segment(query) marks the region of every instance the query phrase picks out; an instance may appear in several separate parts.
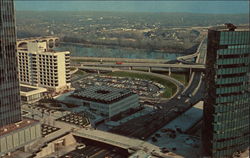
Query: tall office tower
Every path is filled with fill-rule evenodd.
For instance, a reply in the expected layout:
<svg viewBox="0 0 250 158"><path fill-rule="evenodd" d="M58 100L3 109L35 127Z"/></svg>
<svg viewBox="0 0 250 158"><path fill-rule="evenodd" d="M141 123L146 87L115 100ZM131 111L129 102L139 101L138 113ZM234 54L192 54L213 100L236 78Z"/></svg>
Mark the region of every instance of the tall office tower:
<svg viewBox="0 0 250 158"><path fill-rule="evenodd" d="M23 147L28 145L32 142L36 140L41 137L41 129L40 124L38 121L27 119L22 119L21 116L20 93L19 90L18 67L17 63L16 42L15 22L14 7L13 0L0 0L0 157L7 153L12 152Z"/></svg>
<svg viewBox="0 0 250 158"><path fill-rule="evenodd" d="M204 101L204 126L202 132L202 138L204 151L206 156L215 157L230 157L236 152L246 150L249 146L249 115L250 97L248 87L248 77L250 57L250 34L249 30L242 28L236 28L231 25L227 27L218 27L209 29L208 34L207 61L206 59L206 74L205 78L206 82L206 93Z"/></svg>
<svg viewBox="0 0 250 158"><path fill-rule="evenodd" d="M16 42L15 19L13 1L11 0L0 0L0 127L13 123L21 121L21 117L19 89L18 70L17 65Z"/></svg>

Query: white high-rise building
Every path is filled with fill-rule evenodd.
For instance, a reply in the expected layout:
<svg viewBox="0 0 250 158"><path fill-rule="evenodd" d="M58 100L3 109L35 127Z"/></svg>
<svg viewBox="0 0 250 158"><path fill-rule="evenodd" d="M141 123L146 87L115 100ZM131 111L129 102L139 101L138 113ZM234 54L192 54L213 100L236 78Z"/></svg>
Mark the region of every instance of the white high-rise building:
<svg viewBox="0 0 250 158"><path fill-rule="evenodd" d="M20 83L24 84L28 84L33 86L44 87L48 89L48 91L59 92L69 89L71 84L70 81L70 52L66 51L62 52L51 50L47 50L46 42L34 41L36 42L29 42L27 45L27 50L18 50L18 63Z"/></svg>

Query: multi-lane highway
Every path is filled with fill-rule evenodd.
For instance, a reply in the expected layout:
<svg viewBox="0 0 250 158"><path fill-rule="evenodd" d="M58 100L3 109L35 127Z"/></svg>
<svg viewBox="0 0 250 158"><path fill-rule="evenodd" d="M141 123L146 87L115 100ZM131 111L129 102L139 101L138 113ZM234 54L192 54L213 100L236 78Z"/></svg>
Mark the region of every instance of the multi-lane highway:
<svg viewBox="0 0 250 158"><path fill-rule="evenodd" d="M193 72L190 81L188 85L183 92L179 92L176 96L170 99L169 101L158 104L157 106L162 108L161 109L153 113L136 118L129 121L117 127L116 127L109 131L112 132L127 136L136 137L136 138L145 139L152 135L156 131L175 118L190 108L195 103L202 99L203 95L204 89L203 77L202 72ZM200 52L196 60L196 63L205 64L206 52L206 40L200 48Z"/></svg>

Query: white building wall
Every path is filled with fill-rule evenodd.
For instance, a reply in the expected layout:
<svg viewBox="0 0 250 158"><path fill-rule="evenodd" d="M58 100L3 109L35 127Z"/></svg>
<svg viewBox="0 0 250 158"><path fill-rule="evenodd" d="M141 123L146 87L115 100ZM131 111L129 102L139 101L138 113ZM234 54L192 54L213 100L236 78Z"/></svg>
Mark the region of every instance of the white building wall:
<svg viewBox="0 0 250 158"><path fill-rule="evenodd" d="M70 63L69 58L69 54L71 53L67 51L63 52L55 52L53 51L43 52L46 51L46 42L31 42L33 43L28 43L28 51L24 51L20 50L18 52L18 58L19 78L21 83L27 84L35 86L44 87L57 92L65 90L70 88L69 63ZM64 55L67 54L67 57Z"/></svg>
<svg viewBox="0 0 250 158"><path fill-rule="evenodd" d="M59 53L57 55L57 61L58 65L57 69L58 73L58 87L65 87L66 85L66 73L65 58L65 53L63 52Z"/></svg>

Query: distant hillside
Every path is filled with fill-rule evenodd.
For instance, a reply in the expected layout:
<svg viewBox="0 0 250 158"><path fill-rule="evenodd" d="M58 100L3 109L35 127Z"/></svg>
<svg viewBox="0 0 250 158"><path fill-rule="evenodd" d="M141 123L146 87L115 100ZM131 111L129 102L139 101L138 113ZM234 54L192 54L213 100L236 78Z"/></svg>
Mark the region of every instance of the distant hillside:
<svg viewBox="0 0 250 158"><path fill-rule="evenodd" d="M114 25L120 25L118 24L124 20L128 20L131 24L136 22L140 22L142 24L152 25L171 26L208 26L222 24L230 22L236 24L244 24L249 23L249 14L205 14L183 13L138 13L116 12L50 12L45 12L23 11L17 11L16 16L17 14L17 24L28 24L25 22L33 22L31 21L38 22L46 21L55 22L62 22L66 23L75 22L82 18L94 18L105 17L107 18L105 23L110 22Z"/></svg>
<svg viewBox="0 0 250 158"><path fill-rule="evenodd" d="M219 25L226 23L232 23L236 25L243 24L249 24L249 19L247 14L237 14L233 15L225 14L204 14L182 13L145 13L111 12L45 12L23 11L17 11L16 15L17 31L17 35L19 38L36 36L55 35L61 37L62 41L92 45L102 45L126 47L153 50L158 50L172 52L185 52L197 45L206 32L206 30L197 28L192 26L198 26L203 27Z"/></svg>

